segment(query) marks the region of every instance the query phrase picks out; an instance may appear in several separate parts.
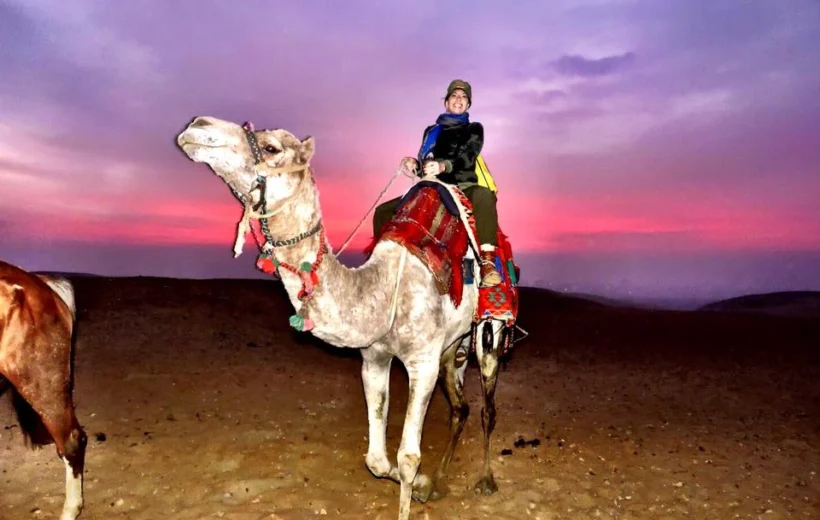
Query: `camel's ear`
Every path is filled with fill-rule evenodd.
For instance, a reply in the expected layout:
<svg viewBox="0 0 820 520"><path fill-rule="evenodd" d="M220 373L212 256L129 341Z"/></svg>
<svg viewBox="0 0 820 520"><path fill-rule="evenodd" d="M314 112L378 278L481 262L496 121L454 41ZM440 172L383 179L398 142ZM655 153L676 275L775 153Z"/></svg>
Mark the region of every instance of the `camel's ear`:
<svg viewBox="0 0 820 520"><path fill-rule="evenodd" d="M302 163L306 163L310 161L315 151L315 144L313 136L308 136L301 141L300 154L300 158Z"/></svg>

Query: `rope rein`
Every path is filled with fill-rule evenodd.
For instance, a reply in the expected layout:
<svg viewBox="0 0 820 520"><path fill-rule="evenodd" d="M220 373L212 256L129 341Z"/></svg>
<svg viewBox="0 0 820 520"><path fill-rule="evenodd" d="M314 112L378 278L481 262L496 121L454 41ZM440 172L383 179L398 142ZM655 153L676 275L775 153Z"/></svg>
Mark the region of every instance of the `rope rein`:
<svg viewBox="0 0 820 520"><path fill-rule="evenodd" d="M390 187L400 174L403 174L412 180L415 178L415 174L410 170L401 165L395 172L385 187L381 191L375 201L358 223L354 229L339 249L334 253L337 255L341 254L350 243L359 230L361 226L367 219L370 214L375 208Z"/></svg>

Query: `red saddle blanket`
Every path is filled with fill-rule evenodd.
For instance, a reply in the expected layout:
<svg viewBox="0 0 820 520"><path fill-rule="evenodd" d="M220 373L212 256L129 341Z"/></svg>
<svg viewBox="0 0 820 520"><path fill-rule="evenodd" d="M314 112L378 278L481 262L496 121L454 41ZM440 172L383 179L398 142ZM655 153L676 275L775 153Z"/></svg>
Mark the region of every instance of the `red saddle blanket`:
<svg viewBox="0 0 820 520"><path fill-rule="evenodd" d="M390 240L400 244L407 248L409 252L421 260L433 274L438 292L442 295L448 294L455 307L461 304L464 285L462 263L469 244L467 232L458 215L453 215L442 202L437 189L430 187L421 187L399 207L396 214L385 226L364 251L368 257L379 240ZM469 209L469 201L461 194L463 200ZM470 216L469 221L474 229L474 219Z"/></svg>
<svg viewBox="0 0 820 520"><path fill-rule="evenodd" d="M436 287L441 295L447 294L456 307L460 305L463 295L465 269L463 267L464 258L470 244L469 235L459 216L451 213L444 204L438 190L433 187L424 186L415 190L399 208L395 216L385 226L365 250L365 255L369 257L376 244L382 240L390 240L402 245L423 262L434 276ZM506 235L499 228L496 267L502 277L502 283L492 287L480 287L475 320L491 317L507 322L508 327L513 325L518 313L518 284L519 270L513 259L511 246ZM468 211L467 220L474 237L476 233L471 203L461 191L453 190L460 202ZM468 273L471 283L479 284L481 280L472 280L472 272Z"/></svg>

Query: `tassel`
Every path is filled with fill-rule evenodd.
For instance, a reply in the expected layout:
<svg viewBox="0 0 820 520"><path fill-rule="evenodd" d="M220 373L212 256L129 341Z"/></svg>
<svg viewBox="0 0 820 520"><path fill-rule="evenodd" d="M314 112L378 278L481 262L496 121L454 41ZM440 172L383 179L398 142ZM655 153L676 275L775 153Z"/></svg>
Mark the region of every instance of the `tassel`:
<svg viewBox="0 0 820 520"><path fill-rule="evenodd" d="M243 215L237 225L236 236L234 247L234 258L238 257L242 252L245 241L245 236L250 230L250 225L249 221L250 215L250 205L246 205L243 211Z"/></svg>
<svg viewBox="0 0 820 520"><path fill-rule="evenodd" d="M266 274L272 274L276 272L277 268L274 261L271 257L267 255L262 254L257 257L256 267Z"/></svg>
<svg viewBox="0 0 820 520"><path fill-rule="evenodd" d="M309 295L313 293L314 287L315 286L314 282L314 278L310 272L300 271L300 277L303 287L303 291L305 295Z"/></svg>
<svg viewBox="0 0 820 520"><path fill-rule="evenodd" d="M290 326L300 331L303 330L304 324L304 318L299 314L290 316L289 321Z"/></svg>
<svg viewBox="0 0 820 520"><path fill-rule="evenodd" d="M311 330L315 327L315 323L310 319L305 317L300 313L293 315L289 318L289 322L290 326L299 331L307 331Z"/></svg>

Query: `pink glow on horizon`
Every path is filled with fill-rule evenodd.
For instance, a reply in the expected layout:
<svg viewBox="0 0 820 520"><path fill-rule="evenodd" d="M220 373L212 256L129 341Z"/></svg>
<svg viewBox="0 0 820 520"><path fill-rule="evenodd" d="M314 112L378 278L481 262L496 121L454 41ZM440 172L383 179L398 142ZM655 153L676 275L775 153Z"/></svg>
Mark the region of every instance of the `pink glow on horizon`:
<svg viewBox="0 0 820 520"><path fill-rule="evenodd" d="M501 228L509 235L515 251L541 257L528 276L548 280L551 267L543 259L554 253L638 259L661 253L673 261L690 253L766 253L820 252L820 148L815 143L820 132L820 53L812 52L820 34L820 7L815 0L758 1L732 7L692 1L548 2L503 10L485 0L455 3L470 27L493 27L496 32L485 38L464 38L441 13L440 3L424 0L411 4L258 5L241 11L222 3L166 2L148 10L134 3L6 0L0 8L0 256L34 257L38 243L47 259L53 244L68 242L92 253L113 245L145 251L145 271L173 272L173 260L155 251L198 246L231 247L242 207L206 165L192 163L177 148L173 138L195 116L208 115L263 128L285 128L301 138L311 134L317 141L313 163L329 240L337 250L364 217L350 250L359 250L371 240L371 215L365 216L403 156L416 154L423 129L439 115L446 84L456 76L472 82L474 97L469 117L485 126L484 154L500 188L498 205ZM399 177L382 200L400 196L412 183ZM815 269L804 269L788 279L820 281ZM610 284L609 276L596 266L583 275ZM769 276L773 268L762 268L749 278ZM677 281L678 267L663 276Z"/></svg>
<svg viewBox="0 0 820 520"><path fill-rule="evenodd" d="M677 241L664 246L684 250L722 249L729 250L812 250L820 249L820 229L810 233L805 227L793 226L788 219L759 212L728 208L716 201L707 201L695 207L677 199L654 202L658 206L648 215L641 196L630 195L590 206L583 197L560 197L527 194L502 187L499 196L499 210L502 229L511 236L516 252L607 251L653 249L666 235ZM77 213L46 213L41 217L50 223L46 227L23 222L22 226L31 226L28 236L41 240L66 240L79 242L154 245L230 245L243 208L217 177L210 180L219 186L216 194L192 199L176 195L141 195L129 198L127 207L101 215ZM374 200L363 197L360 189L337 180L330 174L327 179L318 179L323 214L329 239L337 250L353 231ZM352 250L362 249L372 238L372 214L365 219L348 248ZM393 189L382 200L401 193L410 184L407 179L398 179ZM533 219L532 210L535 206L542 209L540 219ZM366 190L377 196L376 188L371 186ZM635 208L632 212L623 212L623 206ZM19 236L13 229L9 237ZM195 165L204 170L206 165Z"/></svg>

